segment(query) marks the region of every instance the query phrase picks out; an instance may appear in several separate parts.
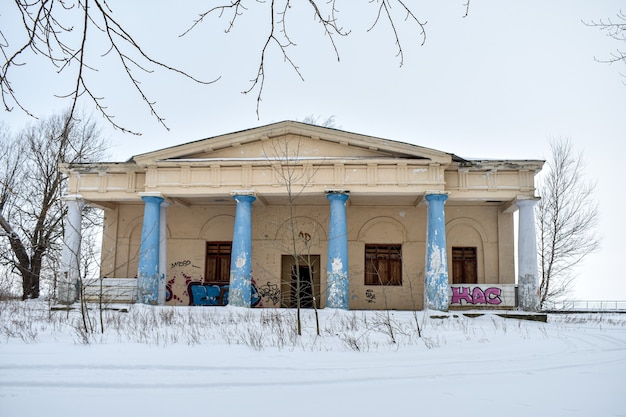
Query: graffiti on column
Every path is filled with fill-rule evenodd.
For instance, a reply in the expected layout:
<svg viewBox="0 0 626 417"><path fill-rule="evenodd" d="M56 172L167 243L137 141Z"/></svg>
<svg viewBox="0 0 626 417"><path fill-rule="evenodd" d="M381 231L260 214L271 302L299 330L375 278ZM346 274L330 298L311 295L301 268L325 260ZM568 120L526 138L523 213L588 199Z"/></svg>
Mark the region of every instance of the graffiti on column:
<svg viewBox="0 0 626 417"><path fill-rule="evenodd" d="M375 303L376 301L376 295L372 289L367 289L366 292L366 298L368 303Z"/></svg>

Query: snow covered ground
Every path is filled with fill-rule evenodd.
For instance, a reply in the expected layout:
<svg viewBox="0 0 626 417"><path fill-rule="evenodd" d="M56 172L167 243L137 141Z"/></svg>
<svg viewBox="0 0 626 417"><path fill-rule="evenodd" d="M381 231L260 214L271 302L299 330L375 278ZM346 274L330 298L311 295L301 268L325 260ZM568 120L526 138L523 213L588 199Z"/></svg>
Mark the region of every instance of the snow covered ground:
<svg viewBox="0 0 626 417"><path fill-rule="evenodd" d="M160 307L132 306L129 312L104 311L102 334L98 310L89 311L87 333L80 312L51 311L45 302L0 302L0 417L37 416L172 416L195 415L242 416L383 416L403 415L470 416L626 416L626 314L550 315L545 323L498 317L493 312L473 319L455 312L439 319L432 313L320 310L321 336L316 336L313 311L303 311L303 336L295 336L295 311L286 310L248 310L225 307Z"/></svg>

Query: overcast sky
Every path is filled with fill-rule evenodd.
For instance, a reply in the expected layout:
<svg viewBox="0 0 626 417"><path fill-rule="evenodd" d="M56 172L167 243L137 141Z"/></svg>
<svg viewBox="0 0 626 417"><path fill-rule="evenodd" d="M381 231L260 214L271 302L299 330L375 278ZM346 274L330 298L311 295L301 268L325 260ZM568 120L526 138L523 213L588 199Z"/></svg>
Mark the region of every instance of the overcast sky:
<svg viewBox="0 0 626 417"><path fill-rule="evenodd" d="M127 26L147 53L205 80L221 77L217 83L205 87L160 69L148 76L135 72L171 130L160 127L110 55L99 58L107 49L94 32L88 39L94 52L90 61L101 69L88 75L119 124L142 133L142 137L123 134L102 122L103 132L112 141L111 160L125 160L133 155L194 140L284 120L301 120L308 116L335 117L336 128L406 142L453 153L466 158L547 159L549 138L570 137L577 151L583 153L589 178L597 182L602 250L589 256L580 268L575 295L579 299L626 299L626 284L621 249L626 228L622 210L626 205L621 166L626 149L626 77L626 66L596 63L624 45L581 22L612 18L625 6L624 1L546 1L472 0L467 18L462 0L434 1L409 1L417 17L426 22L427 39L423 47L414 27L398 19L405 64L401 67L391 30L384 20L368 32L377 10L367 2L338 1L341 21L351 36L336 39L341 59L339 63L328 40L313 22L306 2L295 2L289 33L297 45L290 54L306 81L302 82L274 46L269 50L266 65L266 79L258 118L256 111L256 90L247 95L242 94L256 74L259 53L267 27L267 3L249 2L249 7L230 34L223 33L228 21L211 19L184 37L179 37L198 14L217 2L197 1L177 7L177 3L162 1L108 1L116 17ZM69 102L53 97L71 92L71 78L46 70L43 62L33 60L14 73L13 86L29 110L42 117L65 109ZM0 12L0 26L5 36L18 36L14 13L5 9ZM30 120L22 112L0 113L0 118L17 130ZM84 110L100 120L90 103L83 102Z"/></svg>

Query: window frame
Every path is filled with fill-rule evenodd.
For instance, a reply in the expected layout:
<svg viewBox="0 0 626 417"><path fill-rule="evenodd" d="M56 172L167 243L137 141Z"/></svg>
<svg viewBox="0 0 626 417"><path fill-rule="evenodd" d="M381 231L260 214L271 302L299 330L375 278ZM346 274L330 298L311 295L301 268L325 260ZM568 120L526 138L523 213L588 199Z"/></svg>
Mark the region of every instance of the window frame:
<svg viewBox="0 0 626 417"><path fill-rule="evenodd" d="M451 246L452 272L452 280L453 284L478 284L478 248L474 246ZM473 279L468 279L468 275L473 275ZM460 271L461 276L457 276L457 271ZM471 257L466 255L471 252ZM461 256L458 256L459 251L461 252ZM470 269L471 273L467 274Z"/></svg>
<svg viewBox="0 0 626 417"><path fill-rule="evenodd" d="M403 286L402 259L402 244L397 244L365 244L364 253L364 285L369 286Z"/></svg>
<svg viewBox="0 0 626 417"><path fill-rule="evenodd" d="M221 285L225 285L229 284L230 278L230 268L232 252L232 241L207 241L205 248L205 282L209 284ZM215 259L215 276L209 276L209 262L213 261ZM210 253L210 246L216 246L216 252Z"/></svg>

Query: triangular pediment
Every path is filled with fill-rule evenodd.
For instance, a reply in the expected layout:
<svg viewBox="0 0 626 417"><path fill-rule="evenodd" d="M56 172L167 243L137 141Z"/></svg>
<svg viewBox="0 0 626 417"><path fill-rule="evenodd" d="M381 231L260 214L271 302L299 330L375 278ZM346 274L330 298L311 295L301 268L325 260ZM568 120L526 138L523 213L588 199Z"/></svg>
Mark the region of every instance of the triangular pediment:
<svg viewBox="0 0 626 417"><path fill-rule="evenodd" d="M453 155L444 152L396 141L347 132L341 130L291 121L285 121L273 124L187 143L135 156L131 160L140 165L150 165L162 161L185 161L238 160L257 161L268 160L345 159L349 160L390 158L395 159L422 160L427 163L450 164Z"/></svg>

